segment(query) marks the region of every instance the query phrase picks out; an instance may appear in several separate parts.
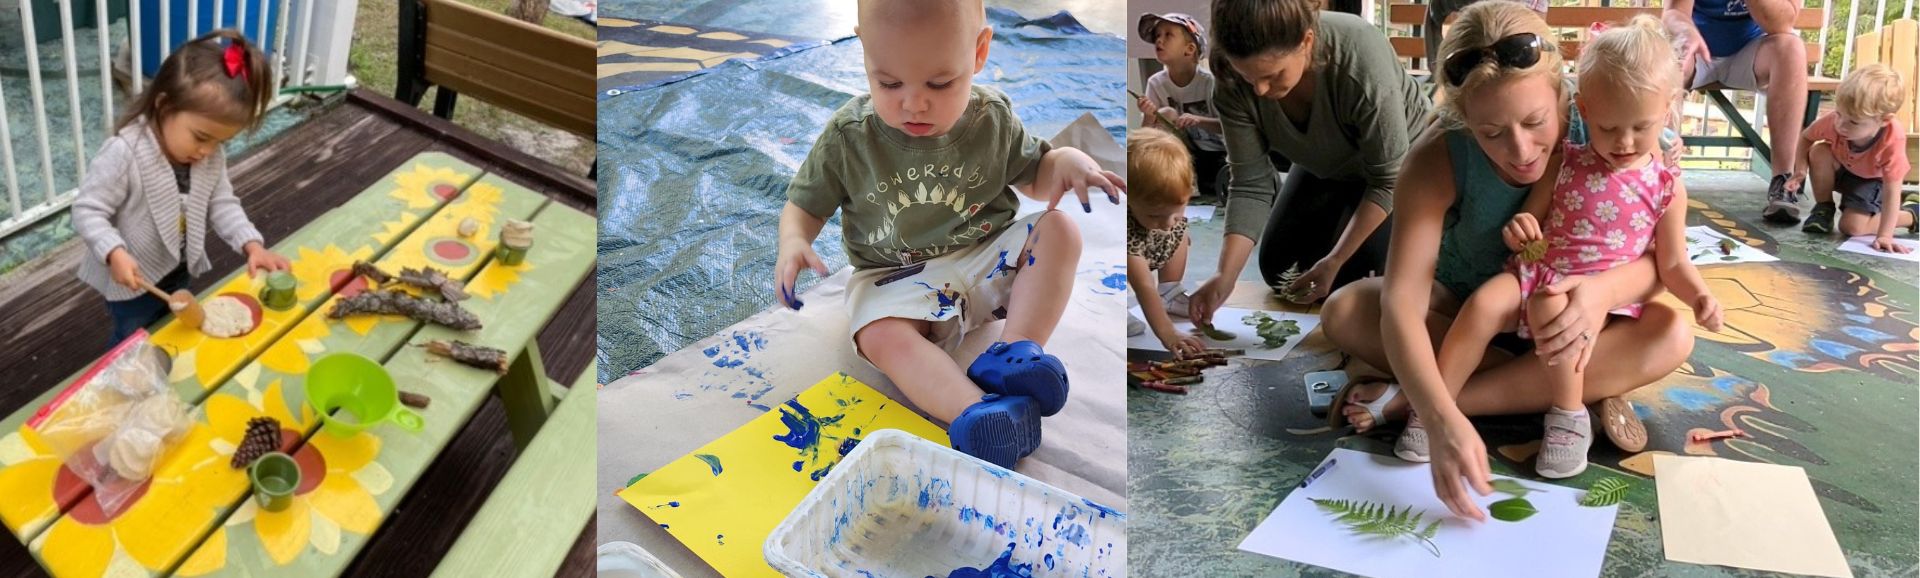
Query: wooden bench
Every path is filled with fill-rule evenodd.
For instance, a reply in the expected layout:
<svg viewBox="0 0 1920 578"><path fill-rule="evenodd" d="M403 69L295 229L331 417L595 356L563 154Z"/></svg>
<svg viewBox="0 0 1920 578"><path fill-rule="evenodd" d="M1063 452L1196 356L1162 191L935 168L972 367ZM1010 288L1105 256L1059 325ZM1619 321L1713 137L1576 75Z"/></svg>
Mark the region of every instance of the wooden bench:
<svg viewBox="0 0 1920 578"><path fill-rule="evenodd" d="M594 513L597 403L596 367L591 364L564 396L532 442L521 451L517 460L435 570L434 578L452 578L472 576L552 576Z"/></svg>
<svg viewBox="0 0 1920 578"><path fill-rule="evenodd" d="M1853 68L1876 63L1888 65L1901 73L1906 81L1906 94L1896 117L1907 130L1908 151L1920 150L1920 108L1920 57L1920 23L1912 19L1899 19L1889 22L1878 30L1855 37ZM1904 179L1907 183L1920 182L1920 162L1915 162Z"/></svg>
<svg viewBox="0 0 1920 578"><path fill-rule="evenodd" d="M433 112L437 116L451 120L458 95L464 93L541 122L592 140L596 129L595 44L586 40L548 30L530 23L471 7L455 0L405 0L400 3L398 78L395 99L418 107L428 87L439 86Z"/></svg>
<svg viewBox="0 0 1920 578"><path fill-rule="evenodd" d="M1574 62L1588 35L1588 27L1595 22L1624 24L1640 13L1660 17L1662 7L1576 7L1551 7L1544 16L1548 25L1554 29L1555 40L1561 53L1569 63ZM1409 68L1418 76L1431 75L1424 35L1436 32L1425 30L1427 5L1412 3L1393 3L1388 8L1387 20L1390 33L1402 28L1410 35L1390 36L1389 40L1398 56L1409 61ZM1721 86L1715 84L1698 88L1727 118L1740 136L1685 136L1686 143L1691 146L1724 146L1753 148L1760 159L1770 159L1771 148L1760 134L1725 95ZM1824 50L1818 41L1807 41L1808 66L1811 73L1807 82L1808 98L1802 125L1810 124L1817 116L1822 94L1836 90L1839 79L1818 76L1816 67ZM1795 31L1817 33L1824 26L1822 11L1816 8L1802 8L1794 23Z"/></svg>

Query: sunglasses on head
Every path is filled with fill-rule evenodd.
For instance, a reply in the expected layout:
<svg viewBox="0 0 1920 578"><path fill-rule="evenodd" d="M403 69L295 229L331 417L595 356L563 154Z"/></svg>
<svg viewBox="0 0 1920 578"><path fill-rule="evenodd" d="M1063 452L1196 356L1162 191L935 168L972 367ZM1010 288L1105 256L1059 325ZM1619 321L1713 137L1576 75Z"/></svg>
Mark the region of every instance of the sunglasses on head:
<svg viewBox="0 0 1920 578"><path fill-rule="evenodd" d="M1534 33L1520 33L1503 38L1486 47L1460 50L1448 56L1444 64L1444 71L1451 86L1458 87L1464 82L1465 76L1491 56L1498 65L1507 68L1527 68L1539 62L1541 52L1548 46Z"/></svg>

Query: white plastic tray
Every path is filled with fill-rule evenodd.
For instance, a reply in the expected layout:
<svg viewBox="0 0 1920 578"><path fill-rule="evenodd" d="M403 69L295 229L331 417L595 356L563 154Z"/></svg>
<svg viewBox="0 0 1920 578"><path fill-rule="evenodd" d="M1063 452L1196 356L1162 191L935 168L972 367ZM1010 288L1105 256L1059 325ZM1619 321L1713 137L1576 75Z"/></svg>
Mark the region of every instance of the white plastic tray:
<svg viewBox="0 0 1920 578"><path fill-rule="evenodd" d="M909 578L946 577L958 568L986 568L1005 556L1009 566L1030 565L1031 576L1126 577L1126 515L1051 486L898 430L878 430L861 442L770 534L764 548L769 565L789 577Z"/></svg>
<svg viewBox="0 0 1920 578"><path fill-rule="evenodd" d="M599 545L597 549L597 575L601 578L682 578L679 574L668 568L660 561L638 545L628 542L617 541Z"/></svg>

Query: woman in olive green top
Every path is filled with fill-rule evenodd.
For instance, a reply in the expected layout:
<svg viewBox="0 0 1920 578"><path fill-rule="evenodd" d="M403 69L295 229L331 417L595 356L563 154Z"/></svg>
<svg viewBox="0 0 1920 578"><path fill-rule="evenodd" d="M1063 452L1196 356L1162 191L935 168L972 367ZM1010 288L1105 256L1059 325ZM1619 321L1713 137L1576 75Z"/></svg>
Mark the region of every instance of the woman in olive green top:
<svg viewBox="0 0 1920 578"><path fill-rule="evenodd" d="M1214 100L1225 134L1231 180L1228 189L1226 236L1217 276L1201 286L1190 300L1192 319L1206 323L1229 294L1256 242L1264 239L1258 260L1262 276L1269 285L1277 284L1281 273L1296 265L1304 274L1288 290L1314 302L1339 286L1384 270L1388 215L1392 209L1395 178L1410 141L1410 128L1426 116L1430 104L1423 91L1399 64L1389 44L1377 28L1352 14L1317 11L1315 0L1216 0L1213 4L1214 71L1219 78ZM1279 153L1293 162L1283 186L1279 184L1268 153Z"/></svg>
<svg viewBox="0 0 1920 578"><path fill-rule="evenodd" d="M1442 45L1442 54L1461 55L1457 72L1450 56L1441 68L1441 122L1425 128L1410 148L1397 187L1391 253L1385 276L1353 283L1330 296L1322 310L1322 330L1338 348L1374 367L1391 370L1399 383L1359 383L1337 397L1332 413L1363 431L1417 414L1425 432L1436 493L1455 515L1485 520L1468 489L1483 496L1491 493L1486 447L1467 416L1545 413L1551 404L1546 364L1576 363L1586 367L1585 401L1602 403L1596 420L1617 445L1636 452L1646 433L1629 406L1616 397L1668 375L1686 359L1692 348L1691 318L1660 302L1647 302L1641 318L1608 318L1607 312L1623 304L1647 300L1662 290L1650 257L1591 276L1575 277L1548 289L1568 296L1570 304L1514 356L1493 351L1465 383L1446 383L1440 375L1435 354L1461 304L1475 288L1499 271L1511 252L1503 245L1500 230L1520 208L1532 184L1561 159L1552 153L1571 132L1580 133L1579 119L1569 117L1570 88L1561 79L1561 63L1543 19L1523 4L1484 0L1462 11Z"/></svg>

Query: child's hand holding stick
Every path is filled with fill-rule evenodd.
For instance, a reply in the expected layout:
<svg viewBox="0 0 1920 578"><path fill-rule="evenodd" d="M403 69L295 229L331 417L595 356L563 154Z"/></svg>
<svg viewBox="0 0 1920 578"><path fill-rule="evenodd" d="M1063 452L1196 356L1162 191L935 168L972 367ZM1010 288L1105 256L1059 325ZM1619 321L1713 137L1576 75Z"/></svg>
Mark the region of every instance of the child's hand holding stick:
<svg viewBox="0 0 1920 578"><path fill-rule="evenodd" d="M114 282L131 290L142 290L144 283L144 277L136 261L124 247L120 247L111 251L107 259L110 274Z"/></svg>

